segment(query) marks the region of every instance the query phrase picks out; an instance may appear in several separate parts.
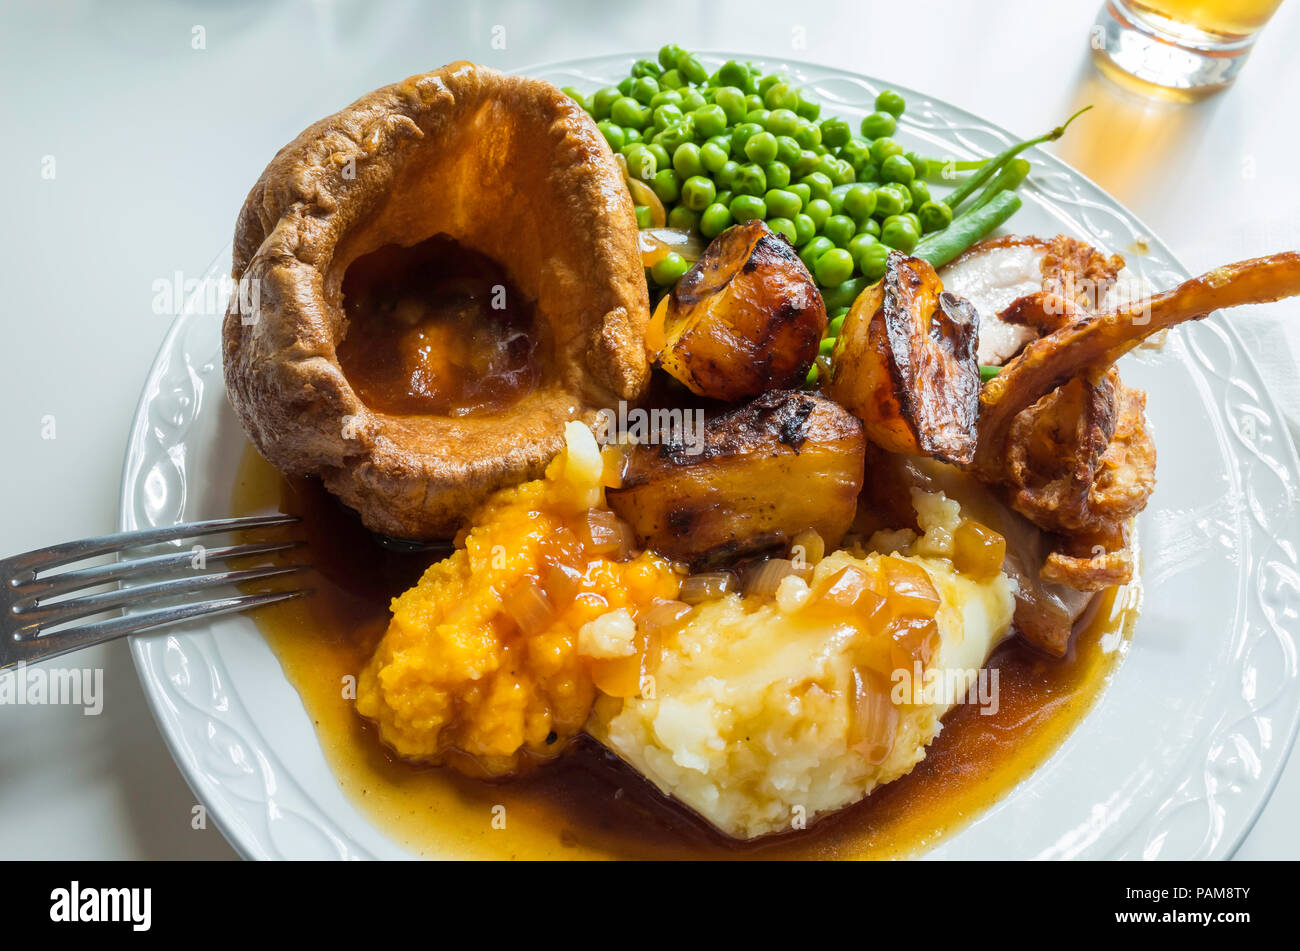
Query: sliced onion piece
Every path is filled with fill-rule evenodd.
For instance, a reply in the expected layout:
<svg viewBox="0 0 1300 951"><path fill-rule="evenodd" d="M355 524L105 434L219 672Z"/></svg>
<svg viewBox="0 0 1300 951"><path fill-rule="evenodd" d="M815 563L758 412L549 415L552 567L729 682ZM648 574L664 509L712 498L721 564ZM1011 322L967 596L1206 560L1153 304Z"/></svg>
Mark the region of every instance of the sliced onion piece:
<svg viewBox="0 0 1300 951"><path fill-rule="evenodd" d="M639 231L638 238L644 268L649 268L673 251L678 253L689 263L694 264L703 253L706 246L702 236L692 229L653 227Z"/></svg>
<svg viewBox="0 0 1300 951"><path fill-rule="evenodd" d="M638 626L648 634L655 636L664 634L677 627L680 623L692 610L692 606L681 600L659 599L638 618Z"/></svg>
<svg viewBox="0 0 1300 951"><path fill-rule="evenodd" d="M773 598L782 580L796 572L792 560L780 558L771 558L752 568L746 575L744 590L746 596L768 599Z"/></svg>
<svg viewBox="0 0 1300 951"><path fill-rule="evenodd" d="M515 624L523 636L530 637L537 635L549 627L556 614L555 608L547 594L535 578L526 577L509 589L503 598L502 608Z"/></svg>
<svg viewBox="0 0 1300 951"><path fill-rule="evenodd" d="M849 746L871 765L880 765L887 759L893 749L900 716L891 699L889 682L876 673L855 667L852 673L853 701L849 730Z"/></svg>
<svg viewBox="0 0 1300 951"><path fill-rule="evenodd" d="M602 555L617 561L625 560L630 553L634 544L634 537L630 526L609 509L592 508L586 512L579 524L577 534L584 547L591 553Z"/></svg>
<svg viewBox="0 0 1300 951"><path fill-rule="evenodd" d="M739 581L735 573L728 571L715 571L690 575L683 583L678 596L679 600L689 605L695 605L712 600L716 600L739 589Z"/></svg>

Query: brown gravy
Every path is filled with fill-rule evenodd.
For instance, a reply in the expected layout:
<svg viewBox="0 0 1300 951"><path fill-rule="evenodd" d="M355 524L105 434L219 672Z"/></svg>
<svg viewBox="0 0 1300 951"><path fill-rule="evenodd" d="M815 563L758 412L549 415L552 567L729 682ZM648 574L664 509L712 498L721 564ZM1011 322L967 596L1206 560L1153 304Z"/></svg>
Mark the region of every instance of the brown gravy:
<svg viewBox="0 0 1300 951"><path fill-rule="evenodd" d="M432 556L393 553L379 546L358 520L312 480L286 481L249 446L243 459L233 502L235 515L278 510L302 516L298 531L308 547L289 556L315 565L315 597L272 606L254 616L314 723L328 761L347 796L391 838L416 854L432 857L526 858L902 858L922 852L978 816L1046 760L1087 713L1123 654L1137 609L1138 589L1132 585L1097 597L1064 660L1049 659L1013 639L998 648L988 664L1000 671L999 711L982 717L974 705L958 705L946 719L943 731L911 774L807 829L750 844L731 843L661 795L647 782L590 742L523 779L494 784L465 778L450 770L414 766L391 757L345 695L345 680L358 672L387 626L389 600L417 580Z"/></svg>
<svg viewBox="0 0 1300 951"><path fill-rule="evenodd" d="M409 247L387 246L357 259L348 267L343 284L343 307L350 323L337 352L342 370L364 403L373 410L394 415L439 415L462 416L497 412L515 403L538 385L544 353L531 304L510 285L499 264L441 234Z"/></svg>

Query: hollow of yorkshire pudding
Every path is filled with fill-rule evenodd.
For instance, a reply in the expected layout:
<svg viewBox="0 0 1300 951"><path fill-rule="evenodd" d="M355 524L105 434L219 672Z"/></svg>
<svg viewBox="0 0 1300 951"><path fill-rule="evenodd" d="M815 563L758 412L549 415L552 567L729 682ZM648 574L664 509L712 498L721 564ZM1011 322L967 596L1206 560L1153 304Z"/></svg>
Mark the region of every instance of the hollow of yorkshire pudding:
<svg viewBox="0 0 1300 951"><path fill-rule="evenodd" d="M564 422L577 418L592 423L599 408L639 397L649 375L643 335L649 314L634 211L619 168L602 135L578 104L549 84L462 62L376 90L307 129L277 154L251 191L237 220L232 277L239 283L223 325L223 357L229 398L256 448L276 467L290 475L316 475L374 531L403 539L450 536L492 490L537 477L564 442ZM448 319L489 317L499 306L512 312L477 356L513 388L508 398L492 399L483 384L459 407L439 391L441 376L456 356L442 352L477 329L446 324ZM428 248L454 282L466 266L477 283L461 296L475 303L449 318L440 298L407 307L401 282L429 267ZM387 333L383 320L411 320L414 338L393 332L392 363L384 361L383 342L349 335ZM469 386L481 371L468 356L446 387ZM358 314L370 298L385 300L383 313ZM438 293L439 283L421 280L410 295ZM527 346L515 347L517 334L533 334ZM366 367L365 379L348 377L354 367Z"/></svg>

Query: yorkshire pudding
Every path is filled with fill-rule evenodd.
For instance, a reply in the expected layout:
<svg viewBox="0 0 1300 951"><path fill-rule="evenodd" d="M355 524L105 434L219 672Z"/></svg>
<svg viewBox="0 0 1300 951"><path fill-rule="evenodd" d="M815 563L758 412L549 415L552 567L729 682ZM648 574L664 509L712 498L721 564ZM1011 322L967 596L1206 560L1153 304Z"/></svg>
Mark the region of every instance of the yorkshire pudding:
<svg viewBox="0 0 1300 951"><path fill-rule="evenodd" d="M649 315L634 210L620 170L602 135L576 102L544 82L461 62L373 91L342 111L311 126L277 154L251 191L237 220L232 277L239 283L223 325L223 362L230 399L255 446L272 464L289 475L316 475L374 531L403 539L449 536L491 491L536 477L564 443L564 423L577 418L592 424L598 409L639 397L649 375L643 335ZM536 358L518 395L454 410L435 399L424 413L402 401L424 385L439 389L440 346L478 332L473 325L410 340L388 360L367 346L367 363L409 377L413 391L388 401L371 399L340 358L340 346L357 344L357 334L384 333L385 312L359 320L354 306L345 310L345 278L354 262L371 275L367 291L403 292L387 285L428 269L427 254L385 267L384 256L410 255L431 242L458 248L447 278L455 282L469 255L479 284L467 294L477 319L500 307L508 300L534 337L524 353L511 352L515 365ZM458 366L459 379L480 378L479 368ZM433 362L407 375L402 359Z"/></svg>

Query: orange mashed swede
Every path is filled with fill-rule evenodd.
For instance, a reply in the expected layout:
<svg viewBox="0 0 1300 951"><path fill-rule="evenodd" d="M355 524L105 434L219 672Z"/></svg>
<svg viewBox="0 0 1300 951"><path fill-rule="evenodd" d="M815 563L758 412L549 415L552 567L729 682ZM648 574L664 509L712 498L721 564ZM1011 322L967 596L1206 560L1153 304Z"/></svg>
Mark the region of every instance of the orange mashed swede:
<svg viewBox="0 0 1300 951"><path fill-rule="evenodd" d="M605 507L604 490L611 465L584 424L573 422L566 427L567 448L550 463L544 478L497 492L483 504L452 555L432 565L416 585L393 600L391 624L358 680L356 711L375 722L383 741L403 758L451 766L473 775L503 777L559 755L587 721L599 687L618 696L634 694L650 645L636 622L662 602L676 597L686 569L646 551L631 557L628 530Z"/></svg>

